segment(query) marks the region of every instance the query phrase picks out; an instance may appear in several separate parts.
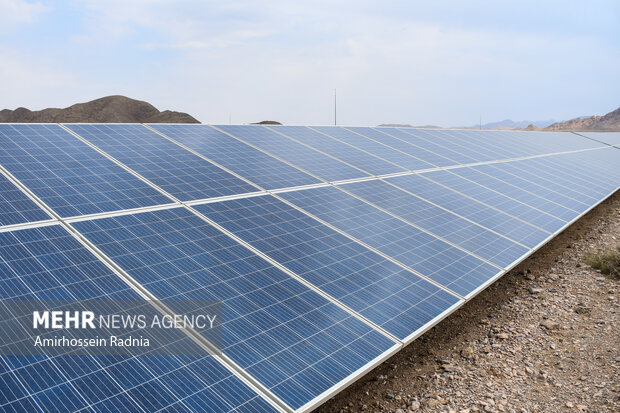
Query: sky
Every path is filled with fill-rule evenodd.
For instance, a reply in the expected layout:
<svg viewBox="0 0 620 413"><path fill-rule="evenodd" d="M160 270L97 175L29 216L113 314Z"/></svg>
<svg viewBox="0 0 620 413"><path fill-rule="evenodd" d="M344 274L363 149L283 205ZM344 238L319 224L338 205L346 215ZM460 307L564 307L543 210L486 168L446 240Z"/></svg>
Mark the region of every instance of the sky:
<svg viewBox="0 0 620 413"><path fill-rule="evenodd" d="M606 113L620 106L620 1L529 0L513 1L464 1L270 0L240 1L88 0L46 1L0 0L0 109L62 107L116 93L152 103L158 108L188 112L203 123L247 123L270 119L289 124L327 125L334 123L334 88L337 92L338 125L375 125L383 123L405 123L415 125L466 126L501 120L563 120L580 116Z"/></svg>

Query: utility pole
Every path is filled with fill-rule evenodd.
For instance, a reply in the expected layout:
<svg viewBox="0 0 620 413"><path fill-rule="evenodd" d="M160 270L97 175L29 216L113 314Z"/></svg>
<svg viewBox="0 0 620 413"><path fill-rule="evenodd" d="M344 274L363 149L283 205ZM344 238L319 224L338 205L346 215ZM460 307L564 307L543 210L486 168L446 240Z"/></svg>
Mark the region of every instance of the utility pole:
<svg viewBox="0 0 620 413"><path fill-rule="evenodd" d="M481 131L482 127L481 118L481 114L480 113L479 124L479 128Z"/></svg>
<svg viewBox="0 0 620 413"><path fill-rule="evenodd" d="M338 125L337 124L337 102L336 87L334 90L334 126Z"/></svg>

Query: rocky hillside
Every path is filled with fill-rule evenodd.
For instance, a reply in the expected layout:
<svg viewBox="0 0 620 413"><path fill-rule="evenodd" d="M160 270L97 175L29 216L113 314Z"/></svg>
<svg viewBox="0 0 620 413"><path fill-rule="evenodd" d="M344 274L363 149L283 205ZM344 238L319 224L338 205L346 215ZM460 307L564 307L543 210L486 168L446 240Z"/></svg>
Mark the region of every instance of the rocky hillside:
<svg viewBox="0 0 620 413"><path fill-rule="evenodd" d="M577 118L566 121L555 123L544 129L549 130L558 131L562 130L581 131L620 131L620 108L619 108L602 116L593 116L585 118Z"/></svg>
<svg viewBox="0 0 620 413"><path fill-rule="evenodd" d="M5 109L0 111L0 122L27 123L122 123L201 123L187 113L166 110L160 111L149 103L117 95L101 98L85 103L79 103L63 109L55 108L50 108L38 111L34 111L21 107L14 110Z"/></svg>

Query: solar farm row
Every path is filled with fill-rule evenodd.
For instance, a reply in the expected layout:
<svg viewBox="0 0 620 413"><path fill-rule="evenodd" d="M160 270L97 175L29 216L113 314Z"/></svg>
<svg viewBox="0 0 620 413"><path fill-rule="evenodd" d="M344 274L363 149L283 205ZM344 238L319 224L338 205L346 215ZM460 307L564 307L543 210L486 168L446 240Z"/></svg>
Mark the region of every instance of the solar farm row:
<svg viewBox="0 0 620 413"><path fill-rule="evenodd" d="M591 134L404 129L396 128L94 124L44 125L0 124L0 299L82 299L106 297L218 301L223 303L223 354L197 357L164 356L104 357L88 354L34 357L2 356L0 407L7 410L107 410L121 406L143 411L232 411L309 411L441 320L616 190L620 184L620 156L616 134ZM209 338L180 335L169 339L179 346L198 346Z"/></svg>

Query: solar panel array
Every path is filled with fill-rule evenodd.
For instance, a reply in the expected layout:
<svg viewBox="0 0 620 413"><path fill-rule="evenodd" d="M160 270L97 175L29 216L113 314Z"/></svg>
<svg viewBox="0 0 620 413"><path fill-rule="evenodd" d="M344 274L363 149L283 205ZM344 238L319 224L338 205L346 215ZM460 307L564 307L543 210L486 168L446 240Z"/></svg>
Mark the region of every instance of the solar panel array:
<svg viewBox="0 0 620 413"><path fill-rule="evenodd" d="M620 187L620 139L618 133L518 132L350 127L81 124L1 124L0 129L0 298L37 300L105 298L195 300L213 300L223 303L222 354L209 354L201 345L209 347L209 336L172 334L169 342L156 342L158 355L104 357L86 351L70 355L0 356L0 409L10 411L88 410L245 411L306 411L316 407L444 318ZM175 355L172 346L192 349L193 357ZM183 307L172 304L168 311L181 314Z"/></svg>

